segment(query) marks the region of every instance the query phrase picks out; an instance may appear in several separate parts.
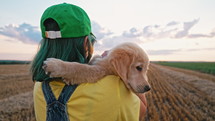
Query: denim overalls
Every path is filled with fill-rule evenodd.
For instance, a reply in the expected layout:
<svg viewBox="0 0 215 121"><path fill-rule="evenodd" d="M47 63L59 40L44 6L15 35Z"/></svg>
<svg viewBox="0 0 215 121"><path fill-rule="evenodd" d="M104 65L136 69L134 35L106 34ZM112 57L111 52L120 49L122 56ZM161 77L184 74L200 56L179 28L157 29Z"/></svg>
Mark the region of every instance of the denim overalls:
<svg viewBox="0 0 215 121"><path fill-rule="evenodd" d="M53 93L49 84L50 81L44 81L42 84L42 88L45 98L47 105L47 114L46 121L69 121L68 115L67 112L66 104L70 97L74 91L76 89L77 85L69 85L71 86L65 85L58 99L56 99Z"/></svg>

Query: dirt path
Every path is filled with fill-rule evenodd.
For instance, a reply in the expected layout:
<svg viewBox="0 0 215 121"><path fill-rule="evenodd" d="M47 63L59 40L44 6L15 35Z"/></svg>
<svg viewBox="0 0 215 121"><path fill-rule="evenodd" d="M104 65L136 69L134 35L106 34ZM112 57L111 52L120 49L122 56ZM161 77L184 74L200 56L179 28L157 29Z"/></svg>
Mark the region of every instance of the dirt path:
<svg viewBox="0 0 215 121"><path fill-rule="evenodd" d="M153 89L147 96L148 101L149 105L146 120L151 121L155 121L159 120L164 121L180 121L178 120L185 121L215 121L215 83L213 80L209 80L208 77L203 74L195 72L190 71L187 74L187 70L171 68L153 64L151 64L150 70L148 74L149 78L151 84ZM214 76L209 78L215 78Z"/></svg>

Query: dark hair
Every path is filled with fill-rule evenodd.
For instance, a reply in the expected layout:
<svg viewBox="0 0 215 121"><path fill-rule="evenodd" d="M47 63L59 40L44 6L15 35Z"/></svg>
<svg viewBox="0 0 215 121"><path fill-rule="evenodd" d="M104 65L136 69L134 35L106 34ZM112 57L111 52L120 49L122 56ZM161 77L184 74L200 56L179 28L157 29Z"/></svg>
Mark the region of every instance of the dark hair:
<svg viewBox="0 0 215 121"><path fill-rule="evenodd" d="M47 58L56 58L60 59L64 61L76 62L83 63L88 63L88 62L90 59L91 55L87 58L85 58L84 44L84 40L86 36L82 36L84 37L72 38L65 38L49 39L45 38L41 40L40 46L38 51L33 60L31 64L31 68L32 78L33 81L43 81L49 79L49 76L45 74L44 70L42 69L43 63ZM58 31L60 30L57 23L52 19L49 19L44 22L45 28L46 26L46 31ZM89 41L91 45L92 46L95 41L94 37L91 37L94 35L89 34L91 35L87 35L89 39Z"/></svg>

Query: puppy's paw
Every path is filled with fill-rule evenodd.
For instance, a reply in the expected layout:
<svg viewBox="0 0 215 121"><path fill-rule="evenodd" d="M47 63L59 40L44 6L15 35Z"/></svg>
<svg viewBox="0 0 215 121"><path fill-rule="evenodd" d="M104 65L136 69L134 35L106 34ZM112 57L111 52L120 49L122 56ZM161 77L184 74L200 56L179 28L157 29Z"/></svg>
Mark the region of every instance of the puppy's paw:
<svg viewBox="0 0 215 121"><path fill-rule="evenodd" d="M42 68L43 68L46 74L47 74L51 77L62 77L63 67L62 68L63 61L59 59L52 58L48 58L48 59L44 61L44 64Z"/></svg>

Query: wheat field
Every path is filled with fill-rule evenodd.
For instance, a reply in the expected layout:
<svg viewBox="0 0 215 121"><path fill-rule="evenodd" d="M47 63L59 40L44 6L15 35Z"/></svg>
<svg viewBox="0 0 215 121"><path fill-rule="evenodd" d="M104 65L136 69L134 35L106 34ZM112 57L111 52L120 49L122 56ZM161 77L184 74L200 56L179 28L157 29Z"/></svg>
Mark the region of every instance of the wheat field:
<svg viewBox="0 0 215 121"><path fill-rule="evenodd" d="M152 90L146 94L148 105L148 109L146 113L145 121L215 121L215 76L211 75L188 70L169 67L162 66L154 64L151 64L148 74L149 81L152 87ZM35 121L35 118L33 108L33 99L32 93L33 87L33 83L29 74L29 65L21 65L0 65L0 121Z"/></svg>

